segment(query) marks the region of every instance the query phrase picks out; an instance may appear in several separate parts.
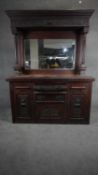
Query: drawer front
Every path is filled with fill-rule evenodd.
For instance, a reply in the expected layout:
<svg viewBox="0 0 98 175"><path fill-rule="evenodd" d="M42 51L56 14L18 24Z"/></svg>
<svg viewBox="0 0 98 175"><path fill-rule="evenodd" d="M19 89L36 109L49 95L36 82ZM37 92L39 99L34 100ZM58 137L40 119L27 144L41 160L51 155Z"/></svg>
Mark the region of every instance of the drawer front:
<svg viewBox="0 0 98 175"><path fill-rule="evenodd" d="M52 92L57 91L68 91L68 86L66 85L50 84L36 84L36 86L35 84L33 88L35 92L36 91L45 91L43 92L47 91L45 92L50 91L54 91Z"/></svg>
<svg viewBox="0 0 98 175"><path fill-rule="evenodd" d="M88 84L80 84L76 83L76 84L71 85L70 89L70 93L73 94L79 94L83 93L84 94L85 93L86 95L88 88Z"/></svg>
<svg viewBox="0 0 98 175"><path fill-rule="evenodd" d="M24 89L28 89L32 88L32 84L34 83L30 82L26 82L22 81L24 82L20 81L22 82L14 82L13 85L14 89L19 89L17 90L21 89L19 90Z"/></svg>
<svg viewBox="0 0 98 175"><path fill-rule="evenodd" d="M49 93L50 92L45 93L39 92L41 93L38 92L36 93L34 93L34 101L39 102L58 102L65 103L63 102L67 101L65 93L51 93L53 92Z"/></svg>
<svg viewBox="0 0 98 175"><path fill-rule="evenodd" d="M37 101L46 101L46 102L50 101L53 102L51 101L64 102L65 100L65 95L68 94L68 87L63 85L54 85L48 84L50 85L35 85L33 88L34 96L34 100Z"/></svg>

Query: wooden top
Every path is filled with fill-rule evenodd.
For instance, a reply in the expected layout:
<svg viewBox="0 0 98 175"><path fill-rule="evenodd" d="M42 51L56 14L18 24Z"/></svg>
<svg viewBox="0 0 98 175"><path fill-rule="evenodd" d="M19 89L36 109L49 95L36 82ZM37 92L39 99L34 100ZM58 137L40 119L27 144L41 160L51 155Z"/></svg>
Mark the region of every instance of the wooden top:
<svg viewBox="0 0 98 175"><path fill-rule="evenodd" d="M39 80L37 79L44 80L60 80L75 81L94 81L95 79L94 78L90 76L76 75L64 75L60 74L62 75L56 74L49 75L45 74L47 75L40 74L28 75L21 74L17 75L7 78L7 81L31 81L35 79Z"/></svg>

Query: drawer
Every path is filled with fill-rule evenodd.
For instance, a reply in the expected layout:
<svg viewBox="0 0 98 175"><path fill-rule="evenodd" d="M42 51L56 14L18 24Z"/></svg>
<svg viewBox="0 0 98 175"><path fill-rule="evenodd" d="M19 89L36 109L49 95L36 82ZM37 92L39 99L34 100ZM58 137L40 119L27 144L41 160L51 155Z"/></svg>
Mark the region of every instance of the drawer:
<svg viewBox="0 0 98 175"><path fill-rule="evenodd" d="M72 85L70 88L72 94L76 94L87 93L88 86L85 84L74 84L76 85Z"/></svg>
<svg viewBox="0 0 98 175"><path fill-rule="evenodd" d="M14 90L15 89L21 89L19 90L24 89L30 89L32 87L32 83L20 82L17 82L13 83Z"/></svg>
<svg viewBox="0 0 98 175"><path fill-rule="evenodd" d="M56 85L48 84L50 85L45 85L41 84L43 85L34 85L34 88L33 86L34 91L45 91L43 92L48 91L68 91L68 86L64 85Z"/></svg>
<svg viewBox="0 0 98 175"><path fill-rule="evenodd" d="M67 100L67 91L66 93L62 92L63 93L59 92L57 93L53 92L49 92L45 93L46 92L41 93L38 92L34 93L34 101L37 102L53 102L51 101L60 102L66 102Z"/></svg>

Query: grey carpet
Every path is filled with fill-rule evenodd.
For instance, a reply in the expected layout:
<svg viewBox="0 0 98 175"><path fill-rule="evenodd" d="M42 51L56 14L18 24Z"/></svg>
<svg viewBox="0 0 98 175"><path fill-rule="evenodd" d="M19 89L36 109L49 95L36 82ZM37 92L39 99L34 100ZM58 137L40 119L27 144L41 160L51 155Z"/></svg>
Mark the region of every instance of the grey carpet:
<svg viewBox="0 0 98 175"><path fill-rule="evenodd" d="M0 175L74 175L72 174L79 175L98 175L98 122L95 122L92 120L90 125L51 125L39 124L41 125L33 124L12 124L11 121L10 110L6 111L3 110L0 117L1 118L0 123Z"/></svg>

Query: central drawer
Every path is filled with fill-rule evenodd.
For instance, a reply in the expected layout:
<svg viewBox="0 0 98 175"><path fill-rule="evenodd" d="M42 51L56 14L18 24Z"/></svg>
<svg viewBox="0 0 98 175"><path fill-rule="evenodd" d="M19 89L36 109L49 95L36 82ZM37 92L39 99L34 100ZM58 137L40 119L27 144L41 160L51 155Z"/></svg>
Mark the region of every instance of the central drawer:
<svg viewBox="0 0 98 175"><path fill-rule="evenodd" d="M63 93L59 92L58 93L56 92L35 92L34 95L34 100L37 102L62 102L62 103L66 101L66 94L68 93L62 92Z"/></svg>
<svg viewBox="0 0 98 175"><path fill-rule="evenodd" d="M33 109L35 116L35 120L38 122L48 122L46 121L53 122L58 122L62 121L63 122L67 119L68 113L68 87L65 85L55 85L50 84L46 85L47 84L42 84L40 85L35 85L33 88Z"/></svg>
<svg viewBox="0 0 98 175"><path fill-rule="evenodd" d="M65 102L66 98L65 96L68 94L68 88L66 86L62 85L37 85L35 86L34 87L34 100L37 102Z"/></svg>
<svg viewBox="0 0 98 175"><path fill-rule="evenodd" d="M52 92L57 91L64 91L68 90L68 86L66 85L52 84L41 84L39 85L38 83L36 86L35 84L33 88L35 92L36 91L47 91L45 92L50 91L54 91Z"/></svg>

